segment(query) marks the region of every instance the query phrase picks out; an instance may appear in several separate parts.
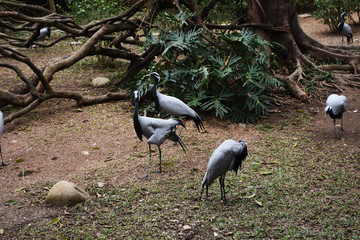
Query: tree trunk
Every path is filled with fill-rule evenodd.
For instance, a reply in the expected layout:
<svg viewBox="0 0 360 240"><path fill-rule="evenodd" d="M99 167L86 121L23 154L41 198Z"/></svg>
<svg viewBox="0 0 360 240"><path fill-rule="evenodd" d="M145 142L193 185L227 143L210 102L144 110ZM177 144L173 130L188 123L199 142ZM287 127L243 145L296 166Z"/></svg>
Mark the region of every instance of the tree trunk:
<svg viewBox="0 0 360 240"><path fill-rule="evenodd" d="M337 48L329 46L325 46L305 34L300 25L298 19L295 0L248 0L247 23L256 26L252 29L261 36L265 40L279 43L284 47L274 47L274 52L278 57L279 62L283 65L289 66L289 62L295 65L294 73L289 76L276 75L277 79L284 82L290 92L299 99L306 100L308 95L300 86L300 81L304 75L303 71L303 67L307 65L314 69L323 70L319 68L309 59L304 54L308 54L314 59L322 61L336 61L343 60L348 65L353 72L357 73L357 66L360 61L359 55L352 55L353 47L341 48Z"/></svg>

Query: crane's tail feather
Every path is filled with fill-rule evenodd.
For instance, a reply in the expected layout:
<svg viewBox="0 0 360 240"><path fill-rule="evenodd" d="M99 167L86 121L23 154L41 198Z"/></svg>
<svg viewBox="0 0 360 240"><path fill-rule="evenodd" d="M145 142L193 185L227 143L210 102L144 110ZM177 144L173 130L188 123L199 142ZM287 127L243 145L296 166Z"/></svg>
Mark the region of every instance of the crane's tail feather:
<svg viewBox="0 0 360 240"><path fill-rule="evenodd" d="M197 115L196 118L193 118L194 124L195 122L196 127L199 132L204 131L205 131L205 129L202 121L200 117L200 116Z"/></svg>
<svg viewBox="0 0 360 240"><path fill-rule="evenodd" d="M186 154L186 147L184 143L181 138L177 135L175 131L171 131L173 132L170 132L168 136L166 137L170 140L174 142L178 142L182 148L185 154Z"/></svg>
<svg viewBox="0 0 360 240"><path fill-rule="evenodd" d="M175 134L177 138L177 143L178 141L183 150L186 155L186 147L184 143L180 137L176 134Z"/></svg>

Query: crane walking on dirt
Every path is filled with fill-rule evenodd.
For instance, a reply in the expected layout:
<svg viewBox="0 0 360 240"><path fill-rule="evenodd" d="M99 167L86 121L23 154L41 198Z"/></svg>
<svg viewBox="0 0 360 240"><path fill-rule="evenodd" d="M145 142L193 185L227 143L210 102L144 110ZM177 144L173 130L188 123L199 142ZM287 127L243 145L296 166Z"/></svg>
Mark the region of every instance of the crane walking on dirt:
<svg viewBox="0 0 360 240"><path fill-rule="evenodd" d="M171 115L181 117L187 117L191 118L194 122L198 131L202 130L204 131L205 129L203 125L202 121L199 115L191 108L187 105L181 100L177 98L172 96L168 96L163 94L158 91L157 86L158 82L160 79L159 73L153 72L148 76L150 76L154 78L154 84L153 89L155 100L155 106L158 112L160 108Z"/></svg>
<svg viewBox="0 0 360 240"><path fill-rule="evenodd" d="M149 158L145 177L142 179L144 180L148 177L148 173L151 157L151 144L158 146L159 154L159 173L161 173L161 151L160 146L164 143L166 139L168 139L174 142L178 142L186 154L184 142L180 138L175 132L175 128L178 124L184 127L182 120L171 118L167 120L154 118L150 117L140 116L138 112L138 108L140 97L138 94L138 90L134 92L135 102L135 110L133 118L135 131L139 139L142 141L142 136L145 136L147 138L147 142L149 146Z"/></svg>
<svg viewBox="0 0 360 240"><path fill-rule="evenodd" d="M44 41L46 37L50 37L51 33L51 31L50 27L44 27L46 28L42 28L41 27L40 32L39 36L36 39L36 41Z"/></svg>
<svg viewBox="0 0 360 240"><path fill-rule="evenodd" d="M206 188L206 196L208 196L208 189L209 187L217 177L220 177L219 180L221 192L221 200L223 200L226 205L225 190L225 184L224 184L226 172L232 170L237 174L238 169L241 168L242 163L248 155L247 148L247 144L242 140L238 142L230 139L224 141L212 154L209 161L207 166L207 170L204 176L201 186L200 195L200 200L205 186Z"/></svg>
<svg viewBox="0 0 360 240"><path fill-rule="evenodd" d="M353 35L351 27L347 24L345 22L345 16L348 14L345 12L344 11L341 15L342 20L341 21L338 25L337 31L342 35L342 45L343 43L343 37L346 36L348 45L350 44L350 39L353 43Z"/></svg>
<svg viewBox="0 0 360 240"><path fill-rule="evenodd" d="M0 142L1 140L1 139L4 127L3 114L0 110ZM1 142L0 144L0 153L2 164L1 162L0 169L7 165L9 165L4 163L1 149Z"/></svg>
<svg viewBox="0 0 360 240"><path fill-rule="evenodd" d="M340 134L344 131L343 126L343 114L346 110L346 102L347 100L345 96L343 95L331 94L327 99L326 103L325 112L325 118L327 114L328 115L333 119L334 123L334 139L336 139L337 138L336 133L336 127L335 123L336 119L341 119L341 123Z"/></svg>

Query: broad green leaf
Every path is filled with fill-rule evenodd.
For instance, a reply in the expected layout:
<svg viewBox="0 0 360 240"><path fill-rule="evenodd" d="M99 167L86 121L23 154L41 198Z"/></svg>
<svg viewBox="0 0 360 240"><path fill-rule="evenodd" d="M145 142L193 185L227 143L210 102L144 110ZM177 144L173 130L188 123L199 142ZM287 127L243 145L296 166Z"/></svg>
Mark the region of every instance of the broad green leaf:
<svg viewBox="0 0 360 240"><path fill-rule="evenodd" d="M256 200L255 199L255 203L259 206L263 207L263 205L260 201Z"/></svg>
<svg viewBox="0 0 360 240"><path fill-rule="evenodd" d="M17 204L17 201L13 200L7 200L5 203L6 206L11 206Z"/></svg>
<svg viewBox="0 0 360 240"><path fill-rule="evenodd" d="M260 173L262 175L269 175L273 174L273 172L269 170L261 170Z"/></svg>
<svg viewBox="0 0 360 240"><path fill-rule="evenodd" d="M244 199L248 199L252 198L256 196L255 192L254 194L247 196L244 197Z"/></svg>
<svg viewBox="0 0 360 240"><path fill-rule="evenodd" d="M59 223L61 219L60 217L57 217L50 222L51 225L55 225Z"/></svg>
<svg viewBox="0 0 360 240"><path fill-rule="evenodd" d="M165 167L173 165L175 163L172 161L170 162L168 162L164 163L164 165Z"/></svg>

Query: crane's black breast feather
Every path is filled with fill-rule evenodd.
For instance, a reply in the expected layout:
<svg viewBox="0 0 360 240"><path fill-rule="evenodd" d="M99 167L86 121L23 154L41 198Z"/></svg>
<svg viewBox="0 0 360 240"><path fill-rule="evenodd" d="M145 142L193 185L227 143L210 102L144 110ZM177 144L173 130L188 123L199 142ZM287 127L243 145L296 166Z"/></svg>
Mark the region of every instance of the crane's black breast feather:
<svg viewBox="0 0 360 240"><path fill-rule="evenodd" d="M237 173L238 169L241 168L242 162L244 161L248 154L247 150L247 146L245 145L244 144L244 148L240 151L239 152L235 157L234 169L233 169L237 175Z"/></svg>
<svg viewBox="0 0 360 240"><path fill-rule="evenodd" d="M133 117L134 123L134 127L137 135L140 140L142 141L142 130L141 125L139 121L137 113L136 115L135 113Z"/></svg>

